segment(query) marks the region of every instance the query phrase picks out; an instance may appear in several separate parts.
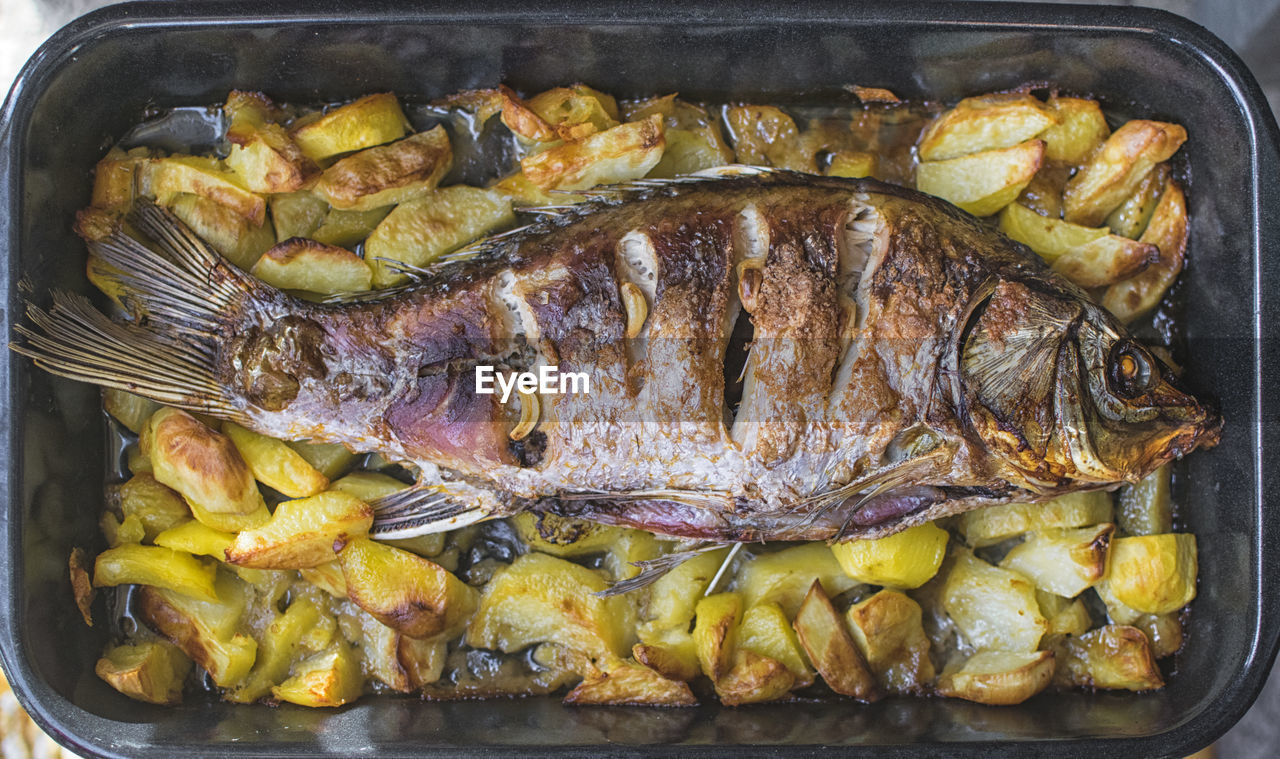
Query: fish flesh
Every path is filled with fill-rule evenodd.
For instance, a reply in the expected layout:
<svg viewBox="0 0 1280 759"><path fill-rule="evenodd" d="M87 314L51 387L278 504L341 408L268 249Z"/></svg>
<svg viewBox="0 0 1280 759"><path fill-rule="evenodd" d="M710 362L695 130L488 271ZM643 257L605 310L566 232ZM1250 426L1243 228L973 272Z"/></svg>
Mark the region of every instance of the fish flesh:
<svg viewBox="0 0 1280 759"><path fill-rule="evenodd" d="M742 168L673 180L645 180L586 192L589 202L538 211L532 224L473 244L420 271L407 286L315 304L257 281L221 258L166 211L148 203L134 213L134 238L121 229L88 245L115 269L131 319L111 320L78 295L55 293L50 310L33 307L16 349L55 374L127 390L167 404L226 418L276 438L336 442L413 465L419 484L376 503L375 536L402 537L534 510L713 542L873 538L980 506L1133 483L1171 459L1217 442L1222 420L1085 292L1048 269L1033 252L939 199L874 181ZM509 377L551 369L586 379L578 392L480 392L477 372Z"/></svg>

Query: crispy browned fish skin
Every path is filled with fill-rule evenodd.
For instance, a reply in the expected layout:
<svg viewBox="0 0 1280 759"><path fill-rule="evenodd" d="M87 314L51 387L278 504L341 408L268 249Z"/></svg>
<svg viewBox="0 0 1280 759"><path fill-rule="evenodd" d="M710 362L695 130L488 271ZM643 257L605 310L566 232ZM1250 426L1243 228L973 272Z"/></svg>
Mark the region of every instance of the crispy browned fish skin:
<svg viewBox="0 0 1280 759"><path fill-rule="evenodd" d="M775 172L607 191L600 201L547 220L401 294L370 302L330 305L307 304L261 286L222 318L214 372L238 418L267 434L339 441L444 471L447 491L494 514L539 507L676 535L724 540L872 537L985 504L1037 498L1139 478L1167 460L1217 439L1217 414L1176 388L1169 370L1128 340L1123 327L1024 248L939 200L878 182ZM515 444L508 438L518 413L473 386L475 365L526 369L536 361L591 376L591 393L542 396L542 421L533 435ZM754 332L740 404L733 415L725 403L726 345L742 300L740 276L749 277L746 305ZM620 288L627 281L648 292L648 317L638 342L628 341Z"/></svg>

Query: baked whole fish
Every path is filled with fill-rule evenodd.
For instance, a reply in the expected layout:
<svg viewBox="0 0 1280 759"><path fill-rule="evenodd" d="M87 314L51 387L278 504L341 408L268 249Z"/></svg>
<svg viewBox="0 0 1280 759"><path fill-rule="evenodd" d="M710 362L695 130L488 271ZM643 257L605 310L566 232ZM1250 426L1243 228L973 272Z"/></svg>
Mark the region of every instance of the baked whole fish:
<svg viewBox="0 0 1280 759"><path fill-rule="evenodd" d="M642 182L589 193L591 202L543 213L538 222L461 250L402 288L331 303L305 302L264 284L224 261L166 212L148 204L134 215L151 248L119 231L89 247L119 273L132 321L113 322L80 296L56 293L51 310L34 309L19 350L53 373L131 391L164 403L227 418L273 437L338 442L418 466L420 485L377 503L374 534L389 537L436 531L532 509L715 542L873 538L972 508L1136 481L1168 460L1216 442L1222 421L1214 411L1180 388L1170 369L1130 337L1119 322L1025 248L942 201L880 182L753 170L731 175ZM578 392L511 392L515 372L549 375L582 379Z"/></svg>

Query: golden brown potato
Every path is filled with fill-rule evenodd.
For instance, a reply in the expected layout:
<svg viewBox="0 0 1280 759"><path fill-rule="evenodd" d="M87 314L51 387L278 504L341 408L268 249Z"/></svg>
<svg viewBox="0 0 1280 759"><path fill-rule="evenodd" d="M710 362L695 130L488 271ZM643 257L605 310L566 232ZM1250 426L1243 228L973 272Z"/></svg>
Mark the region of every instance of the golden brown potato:
<svg viewBox="0 0 1280 759"><path fill-rule="evenodd" d="M91 608L96 592L88 572L88 559L84 549L77 547L72 549L68 562L69 575L76 604L87 626L93 627Z"/></svg>
<svg viewBox="0 0 1280 759"><path fill-rule="evenodd" d="M127 211L132 205L135 195L135 176L139 166L150 157L150 150L143 148L135 148L127 153L118 147L113 147L96 165L94 171L94 181L91 197L91 207L113 212Z"/></svg>
<svg viewBox="0 0 1280 759"><path fill-rule="evenodd" d="M171 206L179 195L186 194L200 196L230 209L260 228L266 220L266 200L246 188L238 175L224 167L216 158L176 155L165 158L149 159L139 167L138 182L141 194L155 199L160 205Z"/></svg>
<svg viewBox="0 0 1280 759"><path fill-rule="evenodd" d="M831 548L842 568L853 579L869 584L901 588L915 588L921 586L936 574L945 556L949 534L932 523L925 523L877 540L854 540L834 544Z"/></svg>
<svg viewBox="0 0 1280 759"><path fill-rule="evenodd" d="M1067 494L1043 503L1023 503L999 505L967 512L960 517L959 530L969 544L975 548L989 546L1026 532L1056 528L1073 528L1113 521L1113 508L1110 495L1100 491Z"/></svg>
<svg viewBox="0 0 1280 759"><path fill-rule="evenodd" d="M831 689L838 693L866 701L876 701L880 696L876 682L839 616L819 583L814 581L803 601L794 621L794 626L800 642L814 666Z"/></svg>
<svg viewBox="0 0 1280 759"><path fill-rule="evenodd" d="M233 687L248 674L255 660L257 645L253 638L239 631L251 591L242 581L227 573L219 573L216 583L218 601L204 601L155 586L142 587L139 593L139 614L152 628L175 644L190 658L208 672L218 687Z"/></svg>
<svg viewBox="0 0 1280 759"><path fill-rule="evenodd" d="M388 265L387 261L404 263L414 267L427 266L438 258L514 221L514 214L509 200L495 192L462 185L435 189L424 196L398 206L378 224L365 241L365 259L373 271L373 284L380 288L405 281L405 275Z"/></svg>
<svg viewBox="0 0 1280 759"><path fill-rule="evenodd" d="M854 178L870 177L874 175L879 161L874 153L848 150L842 150L834 153L825 171L825 175L832 176Z"/></svg>
<svg viewBox="0 0 1280 759"><path fill-rule="evenodd" d="M1138 275L1110 286L1103 295L1102 304L1123 322L1128 323L1154 309L1182 269L1187 239L1188 222L1183 191L1172 179L1166 183L1162 196L1140 241L1156 245L1159 251L1159 260Z"/></svg>
<svg viewBox="0 0 1280 759"><path fill-rule="evenodd" d="M287 680L271 689L272 696L279 700L311 707L336 707L357 699L362 693L364 681L357 658L347 643L339 638L330 648L301 662L294 667L294 674Z"/></svg>
<svg viewBox="0 0 1280 759"><path fill-rule="evenodd" d="M231 148L227 156L227 164L251 191L261 193L284 193L296 191L312 180L318 172L318 167L302 151L277 122L282 116L279 109L263 94L236 90L230 93L223 109L228 122L226 135Z"/></svg>
<svg viewBox="0 0 1280 759"><path fill-rule="evenodd" d="M153 415L140 434L141 449L151 460L155 479L182 494L198 520L215 529L234 531L264 523L270 515L248 467L229 438L210 428L186 412L171 408L163 408Z"/></svg>
<svg viewBox="0 0 1280 759"><path fill-rule="evenodd" d="M1170 158L1186 140L1186 130L1179 125L1145 120L1134 120L1126 123L1114 132L1076 175L1069 180L1064 191L1065 220L1087 226L1096 226L1134 192L1147 174L1157 164Z"/></svg>
<svg viewBox="0 0 1280 759"><path fill-rule="evenodd" d="M692 634L697 656L702 672L714 682L727 674L732 663L737 646L738 631L742 617L742 599L738 594L729 592L710 595L699 600L696 607L694 628Z"/></svg>
<svg viewBox="0 0 1280 759"><path fill-rule="evenodd" d="M379 145L399 139L404 136L409 126L395 95L391 93L382 93L367 96L327 112L317 118L302 121L291 129L290 135L305 155L313 161L319 161L333 156Z"/></svg>
<svg viewBox="0 0 1280 759"><path fill-rule="evenodd" d="M232 533L215 530L195 520L191 520L171 528L157 535L154 540L155 545L164 547L197 555L209 556L221 561L226 561L225 550L231 546L235 537Z"/></svg>
<svg viewBox="0 0 1280 759"><path fill-rule="evenodd" d="M436 186L452 165L452 150L448 136L441 125L428 131L419 133L390 144L366 149L338 161L324 171L314 191L337 209L363 211L404 202L424 194Z"/></svg>
<svg viewBox="0 0 1280 759"><path fill-rule="evenodd" d="M733 665L721 678L715 681L716 693L723 705L735 706L776 700L788 694L795 684L794 675L785 665L771 658L743 649L735 653Z"/></svg>
<svg viewBox="0 0 1280 759"><path fill-rule="evenodd" d="M728 107L724 112L725 123L733 149L736 163L761 166L768 166L815 173L817 168L812 154L802 148L799 138L799 131L793 118L774 106L741 105Z"/></svg>
<svg viewBox="0 0 1280 759"><path fill-rule="evenodd" d="M1088 527L1072 529L1052 529L1031 533L1027 540L1012 549L1000 562L1000 566L1020 572L1032 580L1039 589L1064 597L1073 598L1102 579L1106 574L1109 549L1115 525L1105 523Z"/></svg>
<svg viewBox="0 0 1280 759"><path fill-rule="evenodd" d="M1051 109L1032 96L1022 93L992 94L963 99L953 108L940 114L922 134L917 149L920 161L934 161L951 159L970 154L1012 147L1032 139L1056 124L1059 120Z"/></svg>
<svg viewBox="0 0 1280 759"><path fill-rule="evenodd" d="M271 222L257 223L244 217L231 208L213 200L195 194L181 193L173 196L167 204L171 211L199 237L220 254L242 269L248 270L263 252L275 242L275 234Z"/></svg>
<svg viewBox="0 0 1280 759"><path fill-rule="evenodd" d="M1147 227L1170 174L1169 163L1161 163L1148 173L1131 195L1126 198L1105 220L1106 225L1116 234L1133 239L1138 239Z"/></svg>
<svg viewBox="0 0 1280 759"><path fill-rule="evenodd" d="M607 672L597 670L590 674L564 698L564 703L576 705L637 705L660 706L692 706L698 704L686 683L666 678L648 667L628 661L623 661L611 667Z"/></svg>
<svg viewBox="0 0 1280 759"><path fill-rule="evenodd" d="M740 627L738 644L740 648L780 662L790 670L795 680L793 687L806 687L813 682L813 671L809 666L794 630L785 614L777 604L767 603L749 608L743 615Z"/></svg>
<svg viewBox="0 0 1280 759"><path fill-rule="evenodd" d="M183 686L187 674L191 668L191 661L177 648L163 639L110 647L97 662L94 673L118 691L131 698L149 703L170 705L181 703Z"/></svg>
<svg viewBox="0 0 1280 759"><path fill-rule="evenodd" d="M685 175L706 169L728 164L734 162L734 154L722 137L718 121L700 107L680 100L674 94L629 104L624 117L628 121L637 121L659 113L664 119L666 147L660 160L649 173L648 177L665 178Z"/></svg>
<svg viewBox="0 0 1280 759"><path fill-rule="evenodd" d="M1046 144L1046 159L1053 163L1072 166L1081 164L1108 136L1110 131L1098 102L1088 99L1055 96L1048 99L1047 107L1059 121L1040 135Z"/></svg>
<svg viewBox="0 0 1280 759"><path fill-rule="evenodd" d="M252 274L270 285L287 290L301 290L326 295L366 291L372 288L372 270L364 260L347 249L299 237L286 240L268 249L249 270Z"/></svg>
<svg viewBox="0 0 1280 759"><path fill-rule="evenodd" d="M747 608L766 603L777 603L789 618L794 618L814 581L818 581L828 597L834 597L859 584L844 571L832 550L822 543L807 543L752 558L739 571L737 587Z"/></svg>
<svg viewBox="0 0 1280 759"><path fill-rule="evenodd" d="M1155 246L1116 235L1108 234L1082 247L1069 251L1054 262L1052 266L1054 270L1082 288L1104 287L1134 276L1159 260L1159 251Z"/></svg>
<svg viewBox="0 0 1280 759"><path fill-rule="evenodd" d="M593 595L609 586L600 572L544 554L535 552L523 555L499 573L486 585L474 618L468 627L465 640L470 646L512 652L537 642L554 642L601 662L611 657L623 658L631 647L634 613L626 599L618 596L603 598Z"/></svg>
<svg viewBox="0 0 1280 759"><path fill-rule="evenodd" d="M920 692L933 681L936 673L930 657L930 642L924 631L921 606L905 594L892 590L882 590L869 598L850 607L847 616L852 638L876 679L878 685L884 692L899 694Z"/></svg>
<svg viewBox="0 0 1280 759"><path fill-rule="evenodd" d="M1034 652L1049 625L1040 612L1033 583L1021 573L988 564L967 550L959 550L942 588L942 607L972 647L977 649L1016 652Z"/></svg>
<svg viewBox="0 0 1280 759"><path fill-rule="evenodd" d="M197 599L208 601L218 601L214 585L215 566L205 563L189 554L164 547L133 544L122 544L97 555L94 566L94 587L111 587L123 584L140 584L169 589Z"/></svg>
<svg viewBox="0 0 1280 759"><path fill-rule="evenodd" d="M542 190L583 190L602 184L616 183L645 176L660 160L666 145L662 117L656 114L641 121L629 122L589 136L581 141L563 144L521 159L522 174Z"/></svg>
<svg viewBox="0 0 1280 759"><path fill-rule="evenodd" d="M633 657L639 662L659 673L665 678L687 682L698 676L701 672L692 636L687 631L673 631L666 637L653 642L643 642L635 644L632 649Z"/></svg>
<svg viewBox="0 0 1280 759"><path fill-rule="evenodd" d="M476 608L476 591L439 566L412 553L363 538L357 538L348 542L338 554L348 598L383 624L413 638L427 638L440 634L453 635L464 625Z"/></svg>
<svg viewBox="0 0 1280 759"><path fill-rule="evenodd" d="M1011 705L1020 703L1046 688L1053 679L1055 667L1054 653L1050 651L1016 652L993 651L980 651L968 659L958 670L944 673L939 677L936 689L943 696L961 698L979 703L995 705Z"/></svg>
<svg viewBox="0 0 1280 759"><path fill-rule="evenodd" d="M300 569L299 574L303 579L332 596L342 599L347 598L346 582L339 562L335 560L313 567Z"/></svg>
<svg viewBox="0 0 1280 759"><path fill-rule="evenodd" d="M1195 535L1185 533L1167 533L1163 534L1116 538L1112 543L1110 572L1107 576L1108 590L1123 604L1139 612L1161 614L1177 611L1194 599L1196 593L1197 555Z"/></svg>
<svg viewBox="0 0 1280 759"><path fill-rule="evenodd" d="M327 491L314 496L280 503L268 521L257 527L240 531L226 554L226 559L230 564L259 569L296 569L317 566L335 559L334 545L366 534L373 522L373 512L368 505L347 493Z"/></svg>
<svg viewBox="0 0 1280 759"><path fill-rule="evenodd" d="M524 512L513 518L512 522L520 538L529 548L563 558L573 558L606 551L623 532L624 528L605 525L594 522L546 513Z"/></svg>
<svg viewBox="0 0 1280 759"><path fill-rule="evenodd" d="M579 84L568 87L559 87L539 93L527 101L528 108L540 117L543 122L551 127L559 139L567 141L580 140L618 125L619 119L618 107L614 98L584 85Z"/></svg>
<svg viewBox="0 0 1280 759"><path fill-rule="evenodd" d="M229 437L257 480L290 498L301 498L315 495L326 489L329 483L327 478L313 467L299 454L282 441L254 432L227 420L222 426L223 433Z"/></svg>
<svg viewBox="0 0 1280 759"><path fill-rule="evenodd" d="M108 487L108 501L119 509L125 518L135 515L144 527L144 540L153 540L161 533L192 519L191 511L185 501L176 492L157 481L151 474L137 474L125 483Z"/></svg>
<svg viewBox="0 0 1280 759"><path fill-rule="evenodd" d="M1119 625L1108 625L1076 638L1065 638L1056 646L1057 667L1053 682L1061 686L1144 691L1163 687L1164 682L1153 657L1147 636L1137 628Z"/></svg>
<svg viewBox="0 0 1280 759"><path fill-rule="evenodd" d="M650 587L642 609L642 618L646 620L639 628L640 638L646 642L652 642L654 636L670 631L678 631L687 634L694 616L696 606L724 559L728 548L705 552L695 555L660 577Z"/></svg>
<svg viewBox="0 0 1280 759"><path fill-rule="evenodd" d="M1031 140L1012 147L992 150L945 160L923 162L917 167L916 188L921 191L944 199L976 216L992 215L1016 199L1039 169L1043 160L1044 142L1039 140Z"/></svg>

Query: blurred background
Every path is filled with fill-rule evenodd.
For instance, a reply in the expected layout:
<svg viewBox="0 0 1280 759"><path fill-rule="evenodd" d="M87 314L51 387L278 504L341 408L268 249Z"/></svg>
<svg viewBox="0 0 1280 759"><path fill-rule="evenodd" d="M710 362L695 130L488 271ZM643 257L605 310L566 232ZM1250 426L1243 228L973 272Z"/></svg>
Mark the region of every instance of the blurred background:
<svg viewBox="0 0 1280 759"><path fill-rule="evenodd" d="M1280 0L1118 0L1108 3L1094 3L1084 0L1084 4L1103 4L1153 7L1179 14L1206 27L1239 53L1263 87L1274 113L1280 118ZM0 91L5 92L25 61L50 34L79 15L109 4L110 0L0 0ZM1213 748L1222 758L1267 759L1280 755L1280 677L1275 671L1252 710ZM5 759L16 757L43 757L68 756L26 719L9 689L0 676L0 755Z"/></svg>

